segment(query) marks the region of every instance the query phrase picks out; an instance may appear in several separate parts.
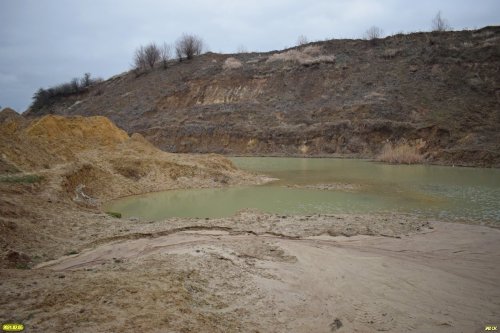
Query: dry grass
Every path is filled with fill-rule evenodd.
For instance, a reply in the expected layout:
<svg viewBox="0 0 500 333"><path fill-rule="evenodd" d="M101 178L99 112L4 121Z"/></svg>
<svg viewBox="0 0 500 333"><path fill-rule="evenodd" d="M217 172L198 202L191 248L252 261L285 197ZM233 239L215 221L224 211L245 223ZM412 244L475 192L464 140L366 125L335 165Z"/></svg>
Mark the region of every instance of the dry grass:
<svg viewBox="0 0 500 333"><path fill-rule="evenodd" d="M313 57L302 62L301 64L304 65L310 65L324 63L335 63L335 56L333 55L320 55L322 56Z"/></svg>
<svg viewBox="0 0 500 333"><path fill-rule="evenodd" d="M310 45L303 48L302 52L312 56L317 56L321 54L322 52L322 48L318 45Z"/></svg>
<svg viewBox="0 0 500 333"><path fill-rule="evenodd" d="M395 164L414 164L423 162L423 157L418 151L417 147L410 146L409 144L405 143L395 146L393 146L390 142L383 147L381 152L376 158L377 161L385 162Z"/></svg>
<svg viewBox="0 0 500 333"><path fill-rule="evenodd" d="M473 33L473 37L476 38L486 38L491 36L494 35L494 32L490 30L484 30L486 31L474 32Z"/></svg>
<svg viewBox="0 0 500 333"><path fill-rule="evenodd" d="M492 37L487 39L483 42L482 47L493 46L497 46L500 41L500 37Z"/></svg>
<svg viewBox="0 0 500 333"><path fill-rule="evenodd" d="M226 59L224 63L223 68L225 70L237 69L242 67L242 63L237 59L232 57L230 57Z"/></svg>
<svg viewBox="0 0 500 333"><path fill-rule="evenodd" d="M294 49L284 52L280 53L276 53L270 56L267 60L268 63L280 61L283 62L292 62L297 63L303 65L308 65L324 63L335 63L335 55L320 55L322 49L318 46L308 46L302 50Z"/></svg>
<svg viewBox="0 0 500 333"><path fill-rule="evenodd" d="M304 61L307 57L311 57L310 56L298 50L293 49L282 53L276 53L271 55L267 60L267 62L272 62L281 61L285 62L287 61L296 62L300 62Z"/></svg>
<svg viewBox="0 0 500 333"><path fill-rule="evenodd" d="M385 49L382 55L383 58L390 59L394 58L403 52L402 51L401 49Z"/></svg>

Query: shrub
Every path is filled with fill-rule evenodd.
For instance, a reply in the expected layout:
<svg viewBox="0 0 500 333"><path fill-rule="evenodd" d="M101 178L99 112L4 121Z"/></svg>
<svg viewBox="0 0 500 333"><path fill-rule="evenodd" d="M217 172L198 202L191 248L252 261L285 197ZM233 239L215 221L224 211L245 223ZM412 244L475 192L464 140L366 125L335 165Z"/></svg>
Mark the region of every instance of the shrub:
<svg viewBox="0 0 500 333"><path fill-rule="evenodd" d="M242 67L242 63L237 59L232 57L230 57L226 59L223 65L223 69L226 70L237 69Z"/></svg>
<svg viewBox="0 0 500 333"><path fill-rule="evenodd" d="M189 60L196 56L201 54L203 49L204 44L202 39L196 35L184 34L177 40L175 48L176 50L176 55L180 62L184 57Z"/></svg>
<svg viewBox="0 0 500 333"><path fill-rule="evenodd" d="M391 143L387 143L382 149L381 153L376 157L377 161L385 162L395 164L410 164L421 163L423 160L423 156L419 153L417 148L413 147L406 143L404 143L394 147Z"/></svg>

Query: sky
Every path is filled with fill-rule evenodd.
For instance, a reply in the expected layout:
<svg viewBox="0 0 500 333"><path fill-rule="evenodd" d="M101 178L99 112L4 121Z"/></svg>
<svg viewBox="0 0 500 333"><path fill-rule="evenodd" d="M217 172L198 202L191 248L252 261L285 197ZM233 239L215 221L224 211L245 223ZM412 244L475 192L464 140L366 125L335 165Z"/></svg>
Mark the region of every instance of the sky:
<svg viewBox="0 0 500 333"><path fill-rule="evenodd" d="M201 36L211 52L232 53L242 49L249 51L272 51L296 45L298 37L304 35L310 41L338 38L362 38L367 29L373 26L380 27L386 35L402 32L430 31L433 18L439 10L454 30L471 29L500 24L500 0L422 0L418 1L392 0L189 0L182 1L166 0L85 0L79 1L57 0L0 0L0 107L11 107L20 112L25 111L30 104L34 92L41 87L46 88L81 76L87 72L105 79L130 69L134 52L137 47L152 42L173 44L184 32Z"/></svg>

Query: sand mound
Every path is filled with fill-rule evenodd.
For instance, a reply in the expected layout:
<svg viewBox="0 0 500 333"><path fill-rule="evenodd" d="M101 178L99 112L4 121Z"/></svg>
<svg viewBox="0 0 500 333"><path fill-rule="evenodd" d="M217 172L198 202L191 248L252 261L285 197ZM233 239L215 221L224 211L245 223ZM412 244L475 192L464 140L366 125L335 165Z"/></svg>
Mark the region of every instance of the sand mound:
<svg viewBox="0 0 500 333"><path fill-rule="evenodd" d="M0 111L0 123L1 123L7 120L12 119L20 118L22 116L19 114L14 110L10 108L5 108Z"/></svg>
<svg viewBox="0 0 500 333"><path fill-rule="evenodd" d="M26 123L26 120L22 116L12 109L8 108L4 108L0 113L0 136L5 135L11 135L19 129L22 125Z"/></svg>
<svg viewBox="0 0 500 333"><path fill-rule="evenodd" d="M47 169L59 163L77 160L77 154L86 150L107 147L112 147L129 139L127 133L117 127L105 117L64 117L51 115L29 122L19 115L13 115L11 111L2 110L2 120L0 124L0 151L4 164L13 164L19 169L25 171L31 171L43 168Z"/></svg>
<svg viewBox="0 0 500 333"><path fill-rule="evenodd" d="M115 126L109 119L100 116L92 117L68 117L49 115L29 122L20 116L0 123L0 169L9 169L42 174L52 180L53 192L74 199L78 191L95 198L106 199L127 195L177 188L220 186L237 183L250 179L252 177L237 170L231 162L223 157L212 154L205 156L176 155L164 152L155 147L139 134L133 134L130 138L126 132Z"/></svg>

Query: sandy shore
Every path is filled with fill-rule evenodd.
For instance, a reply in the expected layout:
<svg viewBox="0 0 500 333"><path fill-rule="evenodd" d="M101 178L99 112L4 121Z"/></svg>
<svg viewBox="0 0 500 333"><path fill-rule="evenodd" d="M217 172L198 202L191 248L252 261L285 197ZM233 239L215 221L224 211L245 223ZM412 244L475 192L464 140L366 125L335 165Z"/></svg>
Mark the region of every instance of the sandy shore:
<svg viewBox="0 0 500 333"><path fill-rule="evenodd" d="M163 222L121 221L126 230L88 243L79 253L42 263L30 270L0 270L0 320L20 320L33 332L271 332L482 332L486 324L498 324L500 311L500 230L478 226L422 221L410 216L317 215L306 217L282 216L246 212L232 218L208 220L190 219L171 219Z"/></svg>

